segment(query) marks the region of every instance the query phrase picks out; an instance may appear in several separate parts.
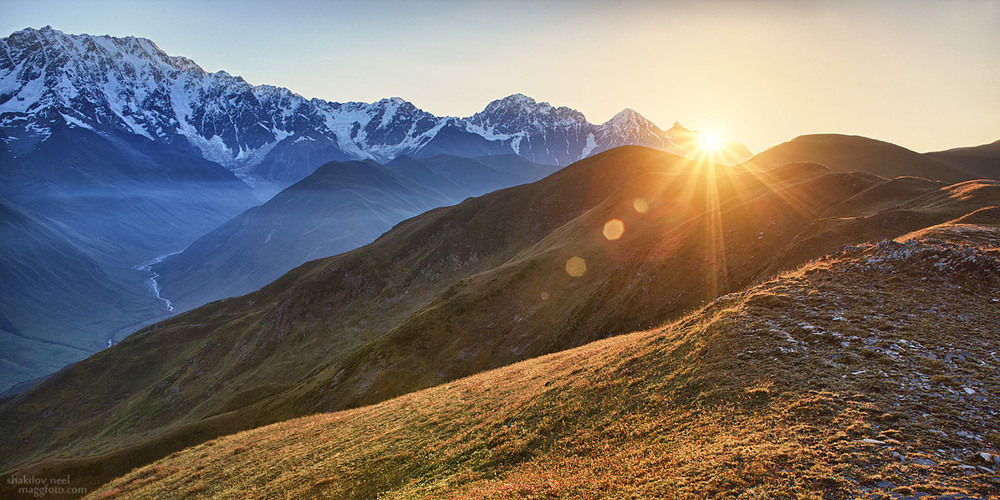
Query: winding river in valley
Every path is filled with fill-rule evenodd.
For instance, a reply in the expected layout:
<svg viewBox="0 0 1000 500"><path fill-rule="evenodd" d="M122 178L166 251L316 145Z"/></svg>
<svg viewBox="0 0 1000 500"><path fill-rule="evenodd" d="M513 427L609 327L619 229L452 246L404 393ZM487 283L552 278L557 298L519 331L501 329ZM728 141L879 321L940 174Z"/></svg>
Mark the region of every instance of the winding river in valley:
<svg viewBox="0 0 1000 500"><path fill-rule="evenodd" d="M152 266L161 262L171 256L179 253L183 250L179 250L161 255L143 265L138 267L137 270L150 273L151 275L147 280L150 289L156 298L164 302L169 312L173 312L175 308L172 305L170 300L161 296L160 288L157 279L160 275L152 271Z"/></svg>
<svg viewBox="0 0 1000 500"><path fill-rule="evenodd" d="M161 262L171 256L179 253L183 250L180 250L163 254L135 268L136 270L147 273L150 275L145 281L148 290L159 300L163 302L168 312L174 312L175 309L170 300L162 296L159 284L157 281L160 275L152 271L152 266ZM111 335L107 341L107 347L110 347L116 343L115 336L123 331L119 331ZM141 322L126 329L125 335L132 332L133 327L141 326L145 322Z"/></svg>

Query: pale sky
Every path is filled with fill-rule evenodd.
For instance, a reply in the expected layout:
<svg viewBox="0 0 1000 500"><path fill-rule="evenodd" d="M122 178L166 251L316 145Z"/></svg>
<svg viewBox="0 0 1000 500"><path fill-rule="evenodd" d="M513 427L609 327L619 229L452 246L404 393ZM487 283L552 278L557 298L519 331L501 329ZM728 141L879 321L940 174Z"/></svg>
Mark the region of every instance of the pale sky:
<svg viewBox="0 0 1000 500"><path fill-rule="evenodd" d="M822 0L550 1L390 1L142 0L110 1L0 0L0 37L21 29L49 25L66 33L148 37L169 54L189 57L208 71L225 70L252 83L284 86L301 95L335 101L372 101L397 95L436 115L470 116L492 100L517 92L557 105L579 109L592 123L602 123L627 106L666 129L676 120L692 129L707 129L747 144L755 153L801 134L830 132L865 135L922 152L987 143L1000 139L1000 0Z"/></svg>

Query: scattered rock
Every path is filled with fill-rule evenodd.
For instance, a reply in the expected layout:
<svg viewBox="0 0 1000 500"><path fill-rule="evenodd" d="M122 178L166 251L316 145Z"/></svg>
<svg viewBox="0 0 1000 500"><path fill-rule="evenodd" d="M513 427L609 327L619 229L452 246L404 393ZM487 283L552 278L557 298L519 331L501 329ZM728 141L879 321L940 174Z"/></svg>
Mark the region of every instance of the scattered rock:
<svg viewBox="0 0 1000 500"><path fill-rule="evenodd" d="M934 461L927 459L922 458L912 459L912 463L916 465L920 465L925 466L934 467L937 465Z"/></svg>
<svg viewBox="0 0 1000 500"><path fill-rule="evenodd" d="M971 439L979 441L982 441L982 437L979 436L969 432L963 431L957 431L956 435L964 438Z"/></svg>

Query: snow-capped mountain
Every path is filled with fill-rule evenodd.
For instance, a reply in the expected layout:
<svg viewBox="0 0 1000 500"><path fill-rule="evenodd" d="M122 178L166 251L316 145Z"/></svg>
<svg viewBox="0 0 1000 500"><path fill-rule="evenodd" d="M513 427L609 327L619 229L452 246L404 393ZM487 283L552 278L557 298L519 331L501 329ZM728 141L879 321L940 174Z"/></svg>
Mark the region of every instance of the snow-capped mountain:
<svg viewBox="0 0 1000 500"><path fill-rule="evenodd" d="M67 124L103 132L126 132L184 149L222 165L252 185L262 182L286 186L305 177L320 165L331 160L375 160L383 163L404 154L416 157L445 153L463 156L516 153L535 162L564 165L606 149L627 144L640 144L678 153L688 150L672 142L670 136L634 111L626 109L604 124L591 124L579 111L538 102L519 93L490 103L483 111L467 118L435 116L398 97L368 103L354 102L340 103L302 97L285 88L252 84L223 71L208 73L188 58L167 55L148 38L72 35L48 27L19 31L0 41L0 136L13 156L21 154L49 136L53 124Z"/></svg>

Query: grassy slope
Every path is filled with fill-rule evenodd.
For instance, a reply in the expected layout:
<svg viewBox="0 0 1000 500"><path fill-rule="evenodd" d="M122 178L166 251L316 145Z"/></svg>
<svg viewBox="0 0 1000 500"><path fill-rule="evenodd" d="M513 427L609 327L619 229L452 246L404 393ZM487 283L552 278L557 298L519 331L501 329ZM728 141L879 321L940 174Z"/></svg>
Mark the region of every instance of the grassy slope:
<svg viewBox="0 0 1000 500"><path fill-rule="evenodd" d="M178 498L182 497L289 498L316 496L343 498L729 498L738 493L744 498L850 498L866 494L958 493L996 498L1000 483L979 452L1000 452L998 338L1000 278L1000 234L994 224L978 226L993 237L988 247L923 240L852 247L741 292L724 296L701 310L665 326L605 340L465 378L368 407L288 421L207 442L126 474L94 493L92 497Z"/></svg>
<svg viewBox="0 0 1000 500"><path fill-rule="evenodd" d="M45 383L0 407L5 432L0 434L4 470L34 457L90 454L125 448L125 464L205 437L308 413L314 409L279 405L266 413L259 408L233 413L286 389L316 369L335 363L413 314L459 279L501 265L520 250L575 217L634 176L679 166L679 158L642 148L624 148L569 167L536 185L504 190L445 209L434 210L403 223L371 245L349 253L303 265L262 290L240 298L217 302L138 332L117 345L63 371ZM148 446L139 451L127 447L145 442Z"/></svg>

